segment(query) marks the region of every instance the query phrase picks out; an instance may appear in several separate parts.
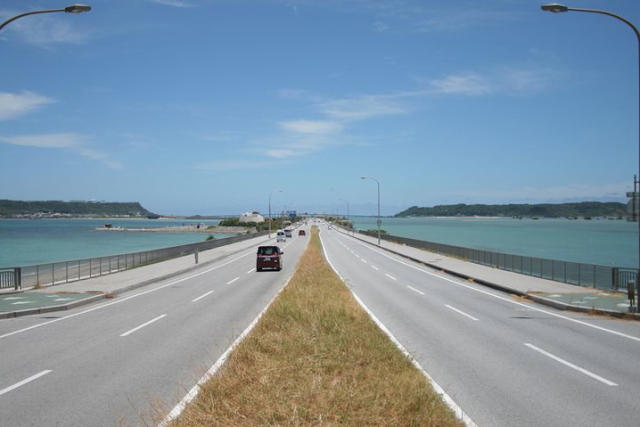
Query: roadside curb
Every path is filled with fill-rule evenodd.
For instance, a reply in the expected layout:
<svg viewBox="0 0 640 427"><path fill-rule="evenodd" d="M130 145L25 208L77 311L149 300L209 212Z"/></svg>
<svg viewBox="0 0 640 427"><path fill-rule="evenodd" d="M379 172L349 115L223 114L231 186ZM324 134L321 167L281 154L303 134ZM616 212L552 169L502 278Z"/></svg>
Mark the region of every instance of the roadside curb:
<svg viewBox="0 0 640 427"><path fill-rule="evenodd" d="M378 248L434 269L462 279L488 287L506 293L526 298L534 302L560 310L609 316L620 318L636 320L640 320L640 313L627 313L619 311L590 307L579 306L565 303L526 292L522 292L508 287L462 273L448 269L442 267L410 256L376 244L363 239L352 234L351 237Z"/></svg>
<svg viewBox="0 0 640 427"><path fill-rule="evenodd" d="M208 261L202 262L198 264L160 276L145 280L111 292L103 293L67 304L28 309L5 312L0 312L0 319L5 319L25 316L37 314L43 314L53 312L69 310L80 306L96 302L102 299L107 299L109 295L116 296L157 282L173 278L179 275L193 271L199 268L219 261L234 255L247 249L243 248ZM21 290L14 293L24 293L29 290ZM50 285L46 287L51 287L56 285Z"/></svg>

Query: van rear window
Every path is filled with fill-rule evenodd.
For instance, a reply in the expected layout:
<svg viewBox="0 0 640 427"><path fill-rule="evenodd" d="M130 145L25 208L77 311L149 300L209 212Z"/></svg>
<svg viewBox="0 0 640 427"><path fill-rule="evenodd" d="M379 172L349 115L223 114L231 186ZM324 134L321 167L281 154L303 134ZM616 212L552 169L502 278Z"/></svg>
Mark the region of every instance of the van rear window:
<svg viewBox="0 0 640 427"><path fill-rule="evenodd" d="M273 255L278 253L278 248L275 246L264 246L258 248L258 254L263 255Z"/></svg>

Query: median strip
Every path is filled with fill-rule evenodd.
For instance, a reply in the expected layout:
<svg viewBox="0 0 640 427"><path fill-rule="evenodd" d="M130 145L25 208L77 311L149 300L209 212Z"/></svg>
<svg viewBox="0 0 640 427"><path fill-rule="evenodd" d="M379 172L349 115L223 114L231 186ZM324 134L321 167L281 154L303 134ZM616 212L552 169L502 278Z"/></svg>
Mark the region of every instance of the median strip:
<svg viewBox="0 0 640 427"><path fill-rule="evenodd" d="M350 291L326 263L315 229L309 246L299 263L295 274L252 331L229 356L225 366L209 381L201 386L197 396L171 425L175 427L188 427L210 425L333 425L356 426L419 425L455 426L463 425L444 404L425 378L374 323L353 297Z"/></svg>

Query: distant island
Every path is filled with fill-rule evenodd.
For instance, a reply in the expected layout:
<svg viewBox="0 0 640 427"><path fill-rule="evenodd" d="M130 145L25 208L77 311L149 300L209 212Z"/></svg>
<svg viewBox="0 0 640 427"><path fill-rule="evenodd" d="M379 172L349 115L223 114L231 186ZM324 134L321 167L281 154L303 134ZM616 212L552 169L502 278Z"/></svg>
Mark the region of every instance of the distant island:
<svg viewBox="0 0 640 427"><path fill-rule="evenodd" d="M27 218L31 219L44 218L109 217L142 218L158 218L159 216L150 212L146 209L138 202L105 202L83 201L60 201L56 200L46 201L18 201L6 200L0 200L0 218Z"/></svg>
<svg viewBox="0 0 640 427"><path fill-rule="evenodd" d="M431 216L444 217L463 216L468 217L475 216L528 217L563 218L582 218L589 219L593 217L610 217L623 218L627 216L627 204L615 202L580 202L578 203L544 204L508 204L504 205L472 204L439 205L432 207L420 207L414 206L393 216L396 217L414 217Z"/></svg>

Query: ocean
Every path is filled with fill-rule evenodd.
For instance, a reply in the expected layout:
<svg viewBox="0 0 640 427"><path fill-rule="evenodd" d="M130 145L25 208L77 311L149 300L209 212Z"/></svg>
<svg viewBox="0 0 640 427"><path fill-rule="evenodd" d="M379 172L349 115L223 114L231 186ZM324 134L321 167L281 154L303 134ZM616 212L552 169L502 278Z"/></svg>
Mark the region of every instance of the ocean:
<svg viewBox="0 0 640 427"><path fill-rule="evenodd" d="M636 268L638 264L638 224L621 220L612 220L604 218L588 220L548 219L478 218L466 218L418 217L414 218L382 218L381 229L386 230L389 234L433 242L518 255L609 266ZM377 229L375 217L352 217L355 228L364 230Z"/></svg>
<svg viewBox="0 0 640 427"><path fill-rule="evenodd" d="M220 220L189 220L167 219L150 220L146 219L48 219L30 220L14 219L0 220L0 268L32 265L136 252L204 241L208 235L200 233L121 232L104 232L94 231L98 227L103 227L105 223L111 223L114 227L141 228L152 228L202 223L206 225L217 225ZM231 235L215 234L216 238L228 237Z"/></svg>

